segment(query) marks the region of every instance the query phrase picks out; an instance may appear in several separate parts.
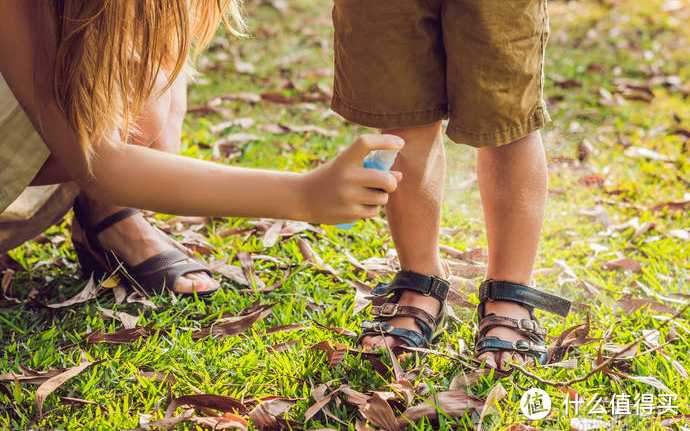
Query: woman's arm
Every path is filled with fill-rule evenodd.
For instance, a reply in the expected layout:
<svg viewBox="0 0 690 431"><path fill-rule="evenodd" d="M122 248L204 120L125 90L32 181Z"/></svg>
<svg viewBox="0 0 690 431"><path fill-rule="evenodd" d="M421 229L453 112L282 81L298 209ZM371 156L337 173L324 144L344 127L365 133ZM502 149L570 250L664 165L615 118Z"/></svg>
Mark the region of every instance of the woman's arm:
<svg viewBox="0 0 690 431"><path fill-rule="evenodd" d="M361 168L361 162L369 151L375 149L399 149L403 144L399 138L387 135L362 137L345 152L313 172L304 174L238 168L182 157L132 145L97 145L92 167L94 175L90 176L76 138L54 100L48 85L41 89L34 85L34 54L37 40L33 32L43 27L31 21L21 0L0 0L0 70L34 125L41 124L40 132L51 153L86 193L102 202L185 215L238 216L288 218L328 223L338 223L376 215L376 205L386 204L388 194L397 186L398 175ZM376 192L370 188L384 189Z"/></svg>

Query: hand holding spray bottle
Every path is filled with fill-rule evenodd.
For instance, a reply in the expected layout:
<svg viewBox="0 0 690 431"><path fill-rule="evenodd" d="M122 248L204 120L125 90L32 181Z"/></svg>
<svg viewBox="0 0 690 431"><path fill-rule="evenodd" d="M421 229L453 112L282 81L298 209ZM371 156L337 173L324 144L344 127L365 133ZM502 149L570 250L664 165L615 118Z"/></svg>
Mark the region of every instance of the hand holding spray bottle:
<svg viewBox="0 0 690 431"><path fill-rule="evenodd" d="M383 171L389 171L394 163L398 153L398 150L374 150L364 159L363 166L366 168L375 169ZM347 230L351 228L355 225L356 221L354 222L336 225L339 229Z"/></svg>

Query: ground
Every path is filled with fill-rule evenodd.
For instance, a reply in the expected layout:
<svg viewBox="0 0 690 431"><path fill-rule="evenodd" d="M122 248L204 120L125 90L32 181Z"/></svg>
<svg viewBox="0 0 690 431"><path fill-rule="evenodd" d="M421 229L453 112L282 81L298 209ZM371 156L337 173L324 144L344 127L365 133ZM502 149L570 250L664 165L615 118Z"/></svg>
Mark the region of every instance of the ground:
<svg viewBox="0 0 690 431"><path fill-rule="evenodd" d="M604 429L684 429L669 417L690 413L689 312L668 320L690 300L690 163L690 68L690 7L685 1L601 1L554 1L549 5L551 30L546 63L545 95L553 121L544 131L550 170L550 198L535 278L537 286L576 301L568 318L539 314L554 338L572 326L592 322L564 340L575 344L558 365L530 370L538 379L518 371L507 377L487 375L464 384L454 376L479 376L461 357L472 352L475 314L465 301L476 303L486 244L471 148L447 143L449 171L443 217L444 256L454 265L455 319L435 351L403 367L424 366L424 373L407 376L418 390L416 405L450 388L462 389L482 401L499 382L506 392L483 420L483 429L506 429L517 423L544 429L587 429L576 417L598 420ZM343 383L368 396L396 378L376 363L349 351L339 365L337 355L354 343L352 336L367 313L355 313L355 281L370 286L389 277L396 260L383 216L343 231L331 226L301 230L304 226L292 224L276 239L273 220L218 219L208 220L155 215L156 223L235 279L224 281L224 290L208 300L155 297L150 304L115 300L122 291L112 280L99 287L96 298L67 307L47 308L84 290L69 238L70 217L38 238L10 252L3 262L16 270L5 293L10 299L0 299L0 374L75 367L83 354L88 361L99 361L58 387L43 403L41 417L35 397L38 385L22 380L0 380L0 429L128 429L161 417L173 398L198 392L239 398L253 408L252 398L287 397L266 405L295 429L354 429L360 410L338 394L327 405L330 417L319 411L304 424L305 414L326 382L333 390ZM329 0L247 3L249 39L238 40L221 33L199 63L201 74L189 93L191 112L185 125L183 154L243 166L306 171L333 156L365 129L349 124L327 109L331 83L332 37ZM552 384L586 376L597 364L598 352L607 358L646 333L646 339L623 352L606 373L598 372L570 387L589 401L598 396L607 413L564 411L564 393ZM123 322L106 317L98 307L138 316L141 337L124 344L97 343L88 333L121 331ZM520 410L520 398L527 388L540 387L552 397L554 409L545 419L530 422ZM475 428L479 415L470 411L467 415L447 414L438 421L422 419L407 430ZM242 334L204 338L199 328L236 321ZM637 414L633 398L651 393L656 408L651 415ZM608 399L630 395L631 413L612 414ZM676 413L657 414L664 392L675 394ZM275 306L245 310L257 322L251 326L241 319L216 320L236 315L256 302ZM250 429L271 428L272 415L264 423L255 411L249 422ZM312 345L326 341L337 351L329 356ZM241 284L254 261L256 270L250 287ZM380 415L369 411L370 426L382 426ZM175 429L195 429L199 423L184 422ZM378 360L391 367L391 358L385 353Z"/></svg>

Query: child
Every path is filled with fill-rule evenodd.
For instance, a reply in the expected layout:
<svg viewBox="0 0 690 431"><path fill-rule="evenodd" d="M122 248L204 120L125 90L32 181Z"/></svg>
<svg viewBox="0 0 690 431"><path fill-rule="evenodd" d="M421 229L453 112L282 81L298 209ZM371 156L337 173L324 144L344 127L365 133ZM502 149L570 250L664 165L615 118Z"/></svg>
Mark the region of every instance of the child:
<svg viewBox="0 0 690 431"><path fill-rule="evenodd" d="M487 230L489 259L486 280L480 285L479 326L475 349L476 356L492 367L501 366L514 354L530 356L542 363L547 359L543 338L546 332L535 320L534 307L566 316L570 302L529 287L544 214L547 194L547 167L539 129L550 120L543 99L543 55L549 32L546 0L513 0L507 3L483 0L334 0L333 18L335 30L335 76L332 109L350 121L402 137L406 143L393 168L404 173L404 180L390 197L386 211L402 269L390 285L374 293L383 296L392 295L383 304L372 306L373 322L364 322L361 342L366 349L385 347L383 336L391 347L401 345L425 347L439 334L444 318L449 273L437 253L445 160L440 120L449 118L446 134L455 142L477 147L478 180Z"/></svg>

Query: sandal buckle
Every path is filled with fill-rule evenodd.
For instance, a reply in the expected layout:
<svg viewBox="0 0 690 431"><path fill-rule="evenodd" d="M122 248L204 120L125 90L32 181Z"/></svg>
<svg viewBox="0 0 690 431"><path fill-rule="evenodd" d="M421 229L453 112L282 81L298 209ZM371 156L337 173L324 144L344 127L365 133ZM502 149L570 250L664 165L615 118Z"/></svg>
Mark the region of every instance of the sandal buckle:
<svg viewBox="0 0 690 431"><path fill-rule="evenodd" d="M518 320L517 318L517 323L518 329L528 332L532 332L536 330L536 329L533 322L530 319L520 318Z"/></svg>
<svg viewBox="0 0 690 431"><path fill-rule="evenodd" d="M379 312L379 316L382 317L393 317L397 314L398 310L399 307L397 303L386 303L382 304Z"/></svg>
<svg viewBox="0 0 690 431"><path fill-rule="evenodd" d="M514 343L514 345L515 349L520 352L527 352L531 350L530 342L527 340L519 340Z"/></svg>

